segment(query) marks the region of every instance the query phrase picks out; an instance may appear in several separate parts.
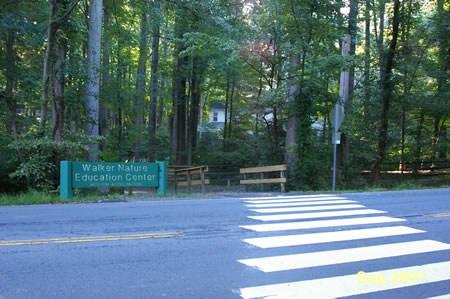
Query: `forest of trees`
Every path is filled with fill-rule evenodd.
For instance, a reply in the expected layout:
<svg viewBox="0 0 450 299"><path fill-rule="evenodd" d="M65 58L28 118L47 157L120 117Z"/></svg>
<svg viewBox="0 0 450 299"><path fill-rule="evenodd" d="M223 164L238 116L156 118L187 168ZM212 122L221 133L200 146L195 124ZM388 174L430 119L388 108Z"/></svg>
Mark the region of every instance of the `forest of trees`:
<svg viewBox="0 0 450 299"><path fill-rule="evenodd" d="M29 188L46 191L58 189L59 161L165 161L173 165L228 165L244 167L288 163L289 190L314 190L330 184L333 154L331 112L336 103L343 106L345 113L338 150L339 180L350 183L363 169L372 172L366 184L377 185L381 170L416 171L425 163L432 166L448 159L450 30L449 25L449 2L442 0L82 0L0 0L0 192L15 192ZM226 116L224 129L207 134L198 134L200 124L208 120L209 108L218 103L225 105ZM342 51L345 40L349 43L348 54Z"/></svg>

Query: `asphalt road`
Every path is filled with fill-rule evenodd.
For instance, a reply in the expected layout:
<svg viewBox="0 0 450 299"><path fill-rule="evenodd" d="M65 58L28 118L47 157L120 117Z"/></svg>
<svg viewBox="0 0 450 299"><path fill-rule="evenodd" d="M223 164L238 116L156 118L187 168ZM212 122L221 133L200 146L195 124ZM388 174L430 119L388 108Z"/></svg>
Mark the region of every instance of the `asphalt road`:
<svg viewBox="0 0 450 299"><path fill-rule="evenodd" d="M450 189L345 194L308 197L295 194L268 194L250 195L230 195L208 199L150 200L143 199L124 202L0 207L0 298L242 298L328 298L351 296L358 298L450 298Z"/></svg>

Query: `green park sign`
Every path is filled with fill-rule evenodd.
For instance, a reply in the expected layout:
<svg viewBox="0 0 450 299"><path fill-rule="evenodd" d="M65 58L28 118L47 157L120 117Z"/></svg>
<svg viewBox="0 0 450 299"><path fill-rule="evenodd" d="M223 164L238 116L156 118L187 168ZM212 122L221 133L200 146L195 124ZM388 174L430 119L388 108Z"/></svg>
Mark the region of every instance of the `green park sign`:
<svg viewBox="0 0 450 299"><path fill-rule="evenodd" d="M60 168L60 197L66 199L73 197L73 192L72 188L88 188L111 187L150 187L157 188L157 194L163 194L167 192L167 165L165 162L147 163L121 163L99 162L81 162L61 161Z"/></svg>

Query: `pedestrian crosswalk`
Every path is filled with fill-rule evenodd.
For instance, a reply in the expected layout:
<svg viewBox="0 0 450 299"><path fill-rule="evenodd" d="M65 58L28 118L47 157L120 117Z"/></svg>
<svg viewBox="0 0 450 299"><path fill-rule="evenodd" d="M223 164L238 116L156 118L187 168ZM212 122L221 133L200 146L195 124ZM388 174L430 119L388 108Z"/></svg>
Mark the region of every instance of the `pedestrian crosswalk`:
<svg viewBox="0 0 450 299"><path fill-rule="evenodd" d="M271 248L289 246L296 246L301 245L325 243L341 241L357 240L381 237L404 235L411 234L422 233L425 231L402 226L393 226L391 227L387 227L351 230L332 232L317 233L294 235L281 236L258 238L244 239L243 241L255 246L262 248Z"/></svg>
<svg viewBox="0 0 450 299"><path fill-rule="evenodd" d="M247 207L252 208L259 208L276 207L297 206L321 205L330 204L338 204L355 203L355 201L349 200L332 200L326 201L328 200L325 200L321 201L317 201L309 202L311 201L303 202L294 202L274 203L270 203L252 204L246 205Z"/></svg>
<svg viewBox="0 0 450 299"><path fill-rule="evenodd" d="M323 298L333 298L358 295L404 287L404 284L399 283L395 284L388 281L381 283L374 283L368 284L358 283L355 274L350 275L311 280L261 286L240 289L242 298L275 298L279 299L298 298L312 298L316 299ZM420 283L424 284L448 280L449 276L450 262L437 263L394 269L399 273L426 273ZM392 270L370 273L376 277L391 277Z"/></svg>
<svg viewBox="0 0 450 299"><path fill-rule="evenodd" d="M290 281L279 283L242 287L240 291L241 298L334 298L366 294L374 292L397 289L409 286L450 280L450 260L418 265L393 268L388 266L380 271L365 273L356 265L369 261L377 261L390 258L410 257L419 254L430 254L434 252L446 252L450 250L450 245L439 241L427 239L426 231L406 226L406 219L384 216L386 211L370 209L354 200L341 196L324 195L306 195L244 198L246 206L251 214L248 218L263 223L240 226L262 236L241 240L262 250L262 256L239 259L238 262L268 275L285 271L346 264L355 265L354 273L315 279L296 277ZM329 246L327 250L320 249L312 252L303 250L306 245L330 245L334 242L345 242L346 248ZM416 240L389 241L385 242L385 238L393 237L416 236ZM294 253L286 254L274 254L276 248L293 248ZM378 240L375 244L362 245L361 241Z"/></svg>
<svg viewBox="0 0 450 299"><path fill-rule="evenodd" d="M252 211L260 213L277 213L288 212L309 211L326 210L330 210L349 209L362 208L365 206L354 204L346 204L344 205L328 205L300 207L280 208L274 208L254 209L250 209L250 211Z"/></svg>
<svg viewBox="0 0 450 299"><path fill-rule="evenodd" d="M384 211L369 209L361 209L363 210L340 211L324 212L308 213L286 214L280 214L264 216L249 216L249 218L264 221L289 220L298 219L310 219L314 218L335 217L340 216L363 215L372 214L387 213Z"/></svg>
<svg viewBox="0 0 450 299"><path fill-rule="evenodd" d="M241 225L242 229L243 228L260 232L292 230L302 229L334 227L359 225L368 224L386 223L391 222L399 222L406 221L405 219L389 217L385 216L380 216L378 217L366 217L346 219L326 220L321 220L298 222L281 223L267 224L245 225Z"/></svg>

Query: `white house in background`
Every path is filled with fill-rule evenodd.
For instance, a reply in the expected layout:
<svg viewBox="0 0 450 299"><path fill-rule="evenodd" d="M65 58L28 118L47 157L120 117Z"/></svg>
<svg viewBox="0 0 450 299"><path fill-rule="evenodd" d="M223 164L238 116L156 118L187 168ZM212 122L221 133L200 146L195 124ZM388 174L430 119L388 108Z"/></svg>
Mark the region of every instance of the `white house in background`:
<svg viewBox="0 0 450 299"><path fill-rule="evenodd" d="M210 108L210 112L209 123L214 125L215 128L219 129L224 127L225 121L225 107L224 105L219 103L215 105Z"/></svg>
<svg viewBox="0 0 450 299"><path fill-rule="evenodd" d="M205 132L210 132L217 131L224 128L225 122L225 106L222 104L217 104L211 107L210 106L209 115L209 120L208 122L204 122L199 125L198 130L200 133Z"/></svg>

